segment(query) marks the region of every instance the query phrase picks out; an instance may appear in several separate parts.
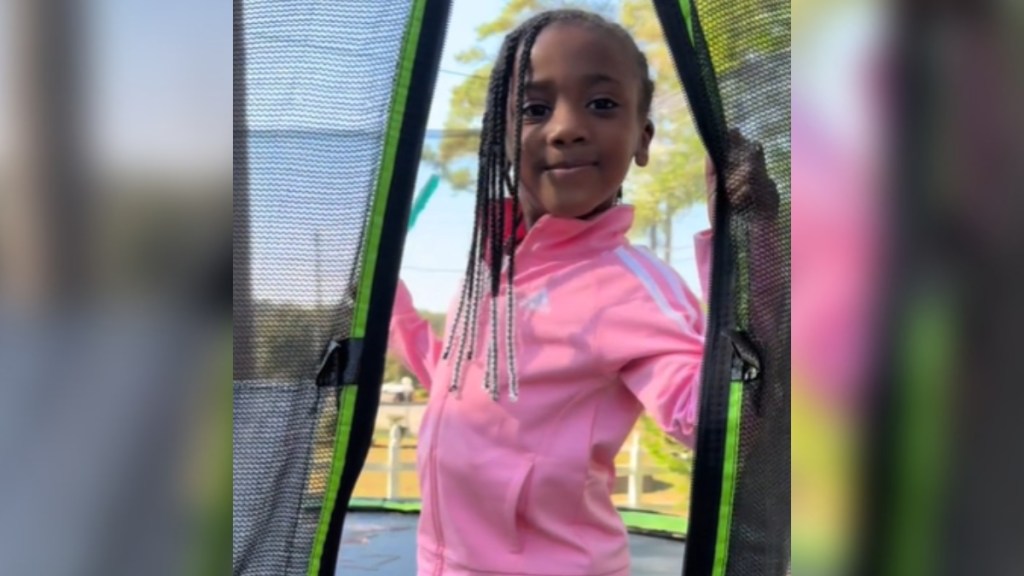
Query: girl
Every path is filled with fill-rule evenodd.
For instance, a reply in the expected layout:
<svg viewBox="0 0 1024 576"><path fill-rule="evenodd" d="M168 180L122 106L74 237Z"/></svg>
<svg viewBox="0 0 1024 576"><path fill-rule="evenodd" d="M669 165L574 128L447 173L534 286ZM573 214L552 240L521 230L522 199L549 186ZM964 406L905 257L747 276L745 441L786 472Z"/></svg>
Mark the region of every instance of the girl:
<svg viewBox="0 0 1024 576"><path fill-rule="evenodd" d="M704 318L699 300L672 269L627 241L634 210L618 203L630 163L646 166L654 127L648 118L654 89L644 55L624 29L593 14L562 9L532 17L507 36L492 74L481 136L477 207L472 247L461 295L449 312L445 343L435 339L427 322L418 317L406 287L400 284L391 325L391 348L431 393L419 438L418 467L423 502L418 541L419 576L533 575L572 576L626 576L631 570L627 534L611 498L615 477L614 458L645 408L668 434L692 446L703 346ZM726 171L732 202L752 197L747 181L767 178L759 149L738 138ZM696 237L702 279L708 278L710 232ZM714 170L708 170L708 191L714 191Z"/></svg>

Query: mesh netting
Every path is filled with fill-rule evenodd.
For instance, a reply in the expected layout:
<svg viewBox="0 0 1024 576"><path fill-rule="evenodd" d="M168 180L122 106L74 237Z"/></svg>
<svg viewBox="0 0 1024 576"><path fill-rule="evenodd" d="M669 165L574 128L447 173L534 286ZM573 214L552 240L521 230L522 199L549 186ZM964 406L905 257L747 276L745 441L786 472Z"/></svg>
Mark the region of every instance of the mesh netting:
<svg viewBox="0 0 1024 576"><path fill-rule="evenodd" d="M233 425L233 573L249 575L304 575L320 513L320 507L330 466L333 434L337 416L337 392L331 387L236 384L234 390Z"/></svg>
<svg viewBox="0 0 1024 576"><path fill-rule="evenodd" d="M737 328L746 333L759 352L762 368L760 379L746 385L741 416L737 479L731 519L719 518L730 523L727 576L782 575L788 570L790 542L790 228L790 2L779 0L736 1L697 0L700 25L695 31L698 43L705 40L712 58L726 124L764 147L769 174L777 186L780 198L778 214L767 218L748 209L738 210L730 220L735 256L735 304Z"/></svg>
<svg viewBox="0 0 1024 576"><path fill-rule="evenodd" d="M236 0L236 133L235 181L235 295L233 574L274 575L305 574L330 469L337 418L337 382L317 382L317 368L329 340L348 338L353 322L354 288L358 283L363 238L380 167L399 54L412 3L405 0L377 0L373 2L340 2L244 0L239 14Z"/></svg>

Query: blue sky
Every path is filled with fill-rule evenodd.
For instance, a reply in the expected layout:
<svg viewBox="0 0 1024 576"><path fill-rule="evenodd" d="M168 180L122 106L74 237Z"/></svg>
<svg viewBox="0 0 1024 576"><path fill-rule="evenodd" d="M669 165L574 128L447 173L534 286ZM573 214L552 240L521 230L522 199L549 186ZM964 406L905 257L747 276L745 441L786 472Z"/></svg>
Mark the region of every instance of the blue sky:
<svg viewBox="0 0 1024 576"><path fill-rule="evenodd" d="M357 24L350 27L349 51L340 51L335 44L306 41L296 49L288 39L261 30L261 22L273 26L278 8L286 5L250 0L246 33L261 35L263 46L278 44L267 57L252 55L260 68L249 88L248 111L251 128L371 129L384 124L387 108L385 98L392 79L385 73L356 75L353 71L366 62L358 59L371 56L399 29L379 25L388 12L376 12L380 4L334 5L327 9ZM297 194L315 193L328 213L347 200L338 196L362 192L364 174L347 174L338 185L320 179L311 186L298 176L276 174L260 175L258 166L253 166L254 246L257 297L308 303L315 302L313 229L342 230L344 222L320 215L314 224L302 214L302 206L294 206ZM408 236L401 273L419 308L443 312L455 294L469 248L474 197L468 193L456 193L442 184ZM440 130L445 122L451 91L474 71L455 61L454 55L476 43L476 28L498 12L505 0L455 0L453 11L427 128ZM706 225L706 212L701 205L680 215L676 222L673 265L694 288L698 287L691 236ZM339 249L331 250L335 237L321 243L323 268L342 270L352 266ZM337 273L322 280L321 292L332 301L343 282ZM332 97L355 82L362 87L360 99ZM280 80L296 70L307 72L301 84L289 84ZM329 21L316 20L315 31L326 36L335 32ZM432 174L417 167L417 190ZM344 154L333 148L310 162L330 162L330 154ZM309 11L322 18L323 10L312 1ZM320 190L324 187L338 188L333 196ZM365 90L367 83L380 84L380 89ZM331 166L313 171L328 175ZM273 182L272 189L259 186L264 182ZM383 95L379 102L372 94Z"/></svg>

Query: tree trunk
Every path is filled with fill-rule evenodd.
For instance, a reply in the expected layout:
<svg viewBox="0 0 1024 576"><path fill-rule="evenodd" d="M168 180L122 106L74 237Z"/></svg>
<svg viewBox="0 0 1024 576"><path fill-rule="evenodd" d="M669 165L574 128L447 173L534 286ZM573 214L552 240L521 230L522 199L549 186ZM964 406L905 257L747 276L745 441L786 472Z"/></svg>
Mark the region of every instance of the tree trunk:
<svg viewBox="0 0 1024 576"><path fill-rule="evenodd" d="M672 251L673 238L672 234L673 230L673 217L672 213L666 210L666 214L664 222L664 253L663 257L665 262L671 265Z"/></svg>
<svg viewBox="0 0 1024 576"><path fill-rule="evenodd" d="M656 222L650 226L649 231L650 248L652 252L657 253L658 243L658 226Z"/></svg>
<svg viewBox="0 0 1024 576"><path fill-rule="evenodd" d="M81 58L83 40L77 4L67 2L47 3L25 0L14 5L12 15L20 25L14 26L14 46L19 57L14 59L13 108L18 111L12 119L19 146L14 150L10 182L0 182L0 189L10 192L0 224L4 239L0 246L10 251L0 254L13 271L2 285L29 307L55 302L78 303L86 291L93 252L89 243L89 203L81 105Z"/></svg>

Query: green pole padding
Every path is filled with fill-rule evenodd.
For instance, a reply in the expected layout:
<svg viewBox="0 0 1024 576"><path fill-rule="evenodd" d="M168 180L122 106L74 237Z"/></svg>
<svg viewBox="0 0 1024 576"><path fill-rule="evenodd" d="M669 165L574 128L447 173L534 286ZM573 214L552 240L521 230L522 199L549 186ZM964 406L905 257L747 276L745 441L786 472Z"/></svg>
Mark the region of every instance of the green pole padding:
<svg viewBox="0 0 1024 576"><path fill-rule="evenodd" d="M730 390L725 449L725 460L723 468L719 519L715 550L715 558L713 572L714 576L725 576L727 563L729 555L729 539L731 531L731 522L735 491L738 474L738 451L744 387L744 383L740 381L733 381L730 385Z"/></svg>
<svg viewBox="0 0 1024 576"><path fill-rule="evenodd" d="M417 195L413 204L409 220L408 229L412 230L418 218L423 211L437 189L441 179L436 175L432 175L428 181Z"/></svg>

